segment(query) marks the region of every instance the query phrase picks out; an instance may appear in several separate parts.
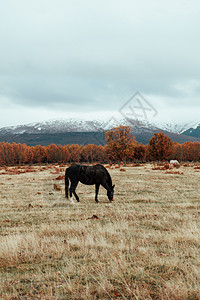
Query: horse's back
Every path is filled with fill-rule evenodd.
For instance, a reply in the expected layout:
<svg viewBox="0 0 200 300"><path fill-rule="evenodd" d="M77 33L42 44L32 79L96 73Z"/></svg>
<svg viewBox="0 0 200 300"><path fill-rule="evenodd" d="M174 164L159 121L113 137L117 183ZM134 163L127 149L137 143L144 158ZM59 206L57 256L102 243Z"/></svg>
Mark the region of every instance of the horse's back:
<svg viewBox="0 0 200 300"><path fill-rule="evenodd" d="M88 182L90 184L101 183L103 179L107 178L108 174L108 172L104 166L100 164L97 164L93 166L90 166L78 164L73 164L75 165L72 165L66 169L66 175L70 177L71 178L75 178L83 183L88 184L85 182Z"/></svg>
<svg viewBox="0 0 200 300"><path fill-rule="evenodd" d="M107 172L106 168L102 165L101 164L97 164L92 167L96 169L96 170L100 170L107 173Z"/></svg>
<svg viewBox="0 0 200 300"><path fill-rule="evenodd" d="M66 169L66 170L65 174L69 176L79 174L80 170L80 166L82 165L77 164L73 164L75 165L72 165Z"/></svg>

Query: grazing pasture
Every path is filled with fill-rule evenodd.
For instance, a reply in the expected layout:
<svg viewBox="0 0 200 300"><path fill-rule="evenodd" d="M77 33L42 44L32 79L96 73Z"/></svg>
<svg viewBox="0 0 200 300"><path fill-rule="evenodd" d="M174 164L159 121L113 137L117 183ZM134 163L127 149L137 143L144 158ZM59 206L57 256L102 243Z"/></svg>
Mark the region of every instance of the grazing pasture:
<svg viewBox="0 0 200 300"><path fill-rule="evenodd" d="M186 164L178 169L155 168L150 164L129 166L121 168L111 166L108 170L112 177L115 187L114 202L109 203L105 190L101 186L99 193L99 205L94 200L94 186L78 185L77 190L81 202L72 204L64 196L64 173L66 166L2 167L0 171L0 299L181 299L200 299L200 172L198 165Z"/></svg>

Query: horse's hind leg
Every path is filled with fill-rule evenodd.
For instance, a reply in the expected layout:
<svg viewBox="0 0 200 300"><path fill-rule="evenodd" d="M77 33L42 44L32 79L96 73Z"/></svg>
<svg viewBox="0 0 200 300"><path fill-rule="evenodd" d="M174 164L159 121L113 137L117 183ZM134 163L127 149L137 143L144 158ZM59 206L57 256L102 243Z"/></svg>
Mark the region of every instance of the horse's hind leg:
<svg viewBox="0 0 200 300"><path fill-rule="evenodd" d="M79 198L75 191L76 187L77 187L78 183L77 181L73 181L71 182L70 191L70 199L73 203L72 195L73 193L76 199L78 203L79 202Z"/></svg>
<svg viewBox="0 0 200 300"><path fill-rule="evenodd" d="M98 197L99 187L100 185L99 184L95 184L95 200L98 204Z"/></svg>

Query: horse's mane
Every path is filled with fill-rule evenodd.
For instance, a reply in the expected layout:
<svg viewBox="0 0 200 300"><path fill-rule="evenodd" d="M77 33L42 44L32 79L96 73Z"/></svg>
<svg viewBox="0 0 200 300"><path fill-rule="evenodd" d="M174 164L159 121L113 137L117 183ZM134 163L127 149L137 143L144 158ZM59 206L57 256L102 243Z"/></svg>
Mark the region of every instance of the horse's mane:
<svg viewBox="0 0 200 300"><path fill-rule="evenodd" d="M96 165L100 166L103 167L103 168L105 171L107 175L108 179L108 183L110 186L111 188L112 186L112 180L110 175L108 171L103 165L99 164Z"/></svg>
<svg viewBox="0 0 200 300"><path fill-rule="evenodd" d="M112 187L112 180L110 175L107 169L105 168L108 178L108 182L111 187Z"/></svg>

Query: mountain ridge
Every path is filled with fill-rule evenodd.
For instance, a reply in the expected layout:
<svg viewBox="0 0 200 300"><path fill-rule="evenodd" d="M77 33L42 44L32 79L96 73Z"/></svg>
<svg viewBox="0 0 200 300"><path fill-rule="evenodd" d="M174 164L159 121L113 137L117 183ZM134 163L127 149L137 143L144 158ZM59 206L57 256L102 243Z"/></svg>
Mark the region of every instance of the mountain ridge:
<svg viewBox="0 0 200 300"><path fill-rule="evenodd" d="M113 117L107 121L97 120L88 120L71 118L67 119L57 119L49 120L41 122L34 122L26 124L13 126L1 127L0 130L0 135L11 133L10 134L36 133L57 132L86 132L107 130L120 125L124 125L137 128L155 129L159 129L174 133L182 134L190 130L194 130L200 127L200 122L196 122L176 123L165 123L151 122L144 120L140 121L132 119L122 119L118 120Z"/></svg>
<svg viewBox="0 0 200 300"><path fill-rule="evenodd" d="M161 124L151 123L147 121L141 121L130 119L124 119L118 120L113 117L106 122L101 120L95 120L65 119L50 120L42 122L38 122L16 126L13 126L0 128L0 142L10 142L25 143L30 146L39 144L43 145L47 145L51 143L64 144L70 144L74 143L81 144L86 144L90 143L99 144L105 144L104 136L103 132L117 126L122 125L130 126L132 129L132 133L136 138L137 141L142 143L147 144L155 132L162 132L172 139L173 142L183 143L187 141L193 142L196 141L200 141L195 134L196 130L200 130L200 123L193 125L191 123L179 124Z"/></svg>

